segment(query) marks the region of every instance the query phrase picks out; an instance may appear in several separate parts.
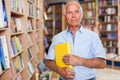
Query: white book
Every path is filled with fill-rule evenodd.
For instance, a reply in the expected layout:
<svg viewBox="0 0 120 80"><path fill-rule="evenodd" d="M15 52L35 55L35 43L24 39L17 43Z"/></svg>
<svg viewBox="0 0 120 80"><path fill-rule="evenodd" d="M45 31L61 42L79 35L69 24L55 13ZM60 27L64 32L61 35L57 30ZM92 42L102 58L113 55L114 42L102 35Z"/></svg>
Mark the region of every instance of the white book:
<svg viewBox="0 0 120 80"><path fill-rule="evenodd" d="M28 67L30 71L31 74L35 73L34 72L34 68L32 63L30 62L28 62Z"/></svg>
<svg viewBox="0 0 120 80"><path fill-rule="evenodd" d="M2 0L0 0L0 28L4 27L4 18L3 9L3 5Z"/></svg>
<svg viewBox="0 0 120 80"><path fill-rule="evenodd" d="M2 42L3 50L4 57L5 61L6 69L9 68L10 68L10 64L8 51L8 47L6 39L6 36L0 36L1 42Z"/></svg>
<svg viewBox="0 0 120 80"><path fill-rule="evenodd" d="M22 31L22 24L20 18L15 18L15 20L17 27L17 31L20 32Z"/></svg>

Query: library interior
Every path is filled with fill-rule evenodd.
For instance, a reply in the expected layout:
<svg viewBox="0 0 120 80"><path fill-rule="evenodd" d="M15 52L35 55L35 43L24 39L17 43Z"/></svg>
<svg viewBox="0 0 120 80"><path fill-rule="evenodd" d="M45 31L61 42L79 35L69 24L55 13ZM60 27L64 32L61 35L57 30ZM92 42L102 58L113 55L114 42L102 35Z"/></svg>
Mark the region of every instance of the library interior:
<svg viewBox="0 0 120 80"><path fill-rule="evenodd" d="M59 80L60 75L57 73L49 69L45 64L46 59L45 59L51 44L54 36L63 31L67 28L68 24L64 14L65 6L67 2L72 1L76 1L82 6L84 14L81 23L81 25L85 28L98 34L99 37L102 43L105 53L106 58L105 59L106 67L103 69L95 69L97 73L96 78L96 80L120 80L119 73L120 75L120 0L0 0L0 80ZM58 53L58 57L62 57ZM57 52L59 53L62 51L60 50ZM66 49L66 47L64 48L60 48L62 49ZM59 62L58 62L58 64L63 64ZM60 61L61 58L58 59Z"/></svg>

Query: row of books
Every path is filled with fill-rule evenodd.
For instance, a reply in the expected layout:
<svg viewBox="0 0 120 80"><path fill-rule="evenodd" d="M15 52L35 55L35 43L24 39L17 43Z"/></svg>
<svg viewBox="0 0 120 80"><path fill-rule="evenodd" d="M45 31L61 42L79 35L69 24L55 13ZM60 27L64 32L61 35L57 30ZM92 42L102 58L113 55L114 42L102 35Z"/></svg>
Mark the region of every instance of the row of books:
<svg viewBox="0 0 120 80"><path fill-rule="evenodd" d="M118 8L117 7L113 7L111 8L99 8L99 14L117 14L118 12Z"/></svg>
<svg viewBox="0 0 120 80"><path fill-rule="evenodd" d="M107 47L118 47L118 42L116 41L102 41L103 45Z"/></svg>
<svg viewBox="0 0 120 80"><path fill-rule="evenodd" d="M33 43L31 37L31 35L29 34L27 34L28 42L28 46L31 46Z"/></svg>
<svg viewBox="0 0 120 80"><path fill-rule="evenodd" d="M100 7L104 6L113 5L111 6L117 5L118 1L119 0L98 0L98 4Z"/></svg>
<svg viewBox="0 0 120 80"><path fill-rule="evenodd" d="M36 7L40 8L38 7L40 7L40 2L39 4L40 0L36 0Z"/></svg>
<svg viewBox="0 0 120 80"><path fill-rule="evenodd" d="M2 35L4 36L0 36L0 74L6 70L6 69L10 68L10 63L9 59L8 48L6 36Z"/></svg>
<svg viewBox="0 0 120 80"><path fill-rule="evenodd" d="M100 37L102 38L113 39L118 39L118 34L116 33L100 33Z"/></svg>
<svg viewBox="0 0 120 80"><path fill-rule="evenodd" d="M28 15L30 16L34 16L34 8L35 8L33 3L28 3Z"/></svg>
<svg viewBox="0 0 120 80"><path fill-rule="evenodd" d="M27 22L28 26L27 24L27 30L28 32L33 30L33 24L32 19L29 19L27 20L28 24Z"/></svg>
<svg viewBox="0 0 120 80"><path fill-rule="evenodd" d="M40 10L38 8L36 11L36 18L39 18L40 16Z"/></svg>
<svg viewBox="0 0 120 80"><path fill-rule="evenodd" d="M27 63L28 68L27 73L28 71L28 78L32 78L31 77L35 70L34 71L34 67L31 61Z"/></svg>
<svg viewBox="0 0 120 80"><path fill-rule="evenodd" d="M118 54L118 48L106 48L106 53L113 53Z"/></svg>
<svg viewBox="0 0 120 80"><path fill-rule="evenodd" d="M93 2L89 2L85 4L80 3L83 8L83 10L92 10L96 8L96 2L94 0Z"/></svg>
<svg viewBox="0 0 120 80"><path fill-rule="evenodd" d="M7 27L8 27L8 19L6 10L5 1L4 0L0 0L0 28Z"/></svg>
<svg viewBox="0 0 120 80"><path fill-rule="evenodd" d="M100 31L104 30L109 31L116 31L117 29L117 25L115 24L108 24L104 25L100 24L99 28L100 26L99 30L100 28Z"/></svg>
<svg viewBox="0 0 120 80"><path fill-rule="evenodd" d="M13 57L18 54L23 50L22 48L21 39L20 41L20 36L13 36L11 39L11 57Z"/></svg>
<svg viewBox="0 0 120 80"><path fill-rule="evenodd" d="M20 18L16 17L11 17L11 29L10 27L11 33L22 32L22 23Z"/></svg>
<svg viewBox="0 0 120 80"><path fill-rule="evenodd" d="M23 4L25 4L24 0L10 0L10 7L12 11L15 11L20 13L24 13L24 9L25 5Z"/></svg>
<svg viewBox="0 0 120 80"><path fill-rule="evenodd" d="M21 55L19 55L11 61L11 68L10 66L11 70L11 77L12 79L16 77L19 77L15 75L18 74L22 71L24 67L24 63Z"/></svg>
<svg viewBox="0 0 120 80"><path fill-rule="evenodd" d="M84 19L82 22L82 24L87 25L92 25L90 26L95 25L95 18L90 18L88 19Z"/></svg>
<svg viewBox="0 0 120 80"><path fill-rule="evenodd" d="M116 15L112 16L114 15L106 15L102 16L103 15L99 16L99 21L102 22L117 22L118 20L118 16Z"/></svg>

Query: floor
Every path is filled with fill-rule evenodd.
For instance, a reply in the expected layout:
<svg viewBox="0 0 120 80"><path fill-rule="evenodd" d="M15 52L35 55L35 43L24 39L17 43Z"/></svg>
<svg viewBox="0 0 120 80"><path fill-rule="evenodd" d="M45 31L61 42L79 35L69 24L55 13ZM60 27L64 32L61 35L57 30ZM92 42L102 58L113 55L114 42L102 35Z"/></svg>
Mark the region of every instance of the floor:
<svg viewBox="0 0 120 80"><path fill-rule="evenodd" d="M120 70L111 69L107 68L103 69L97 69L97 79L95 80L120 80Z"/></svg>

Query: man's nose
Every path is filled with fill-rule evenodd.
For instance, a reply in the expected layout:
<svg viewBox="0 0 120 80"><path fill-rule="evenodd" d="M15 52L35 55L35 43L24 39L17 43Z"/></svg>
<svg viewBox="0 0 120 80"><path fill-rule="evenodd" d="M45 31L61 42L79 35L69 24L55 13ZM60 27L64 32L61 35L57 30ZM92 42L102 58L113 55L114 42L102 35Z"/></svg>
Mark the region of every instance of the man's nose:
<svg viewBox="0 0 120 80"><path fill-rule="evenodd" d="M76 17L76 14L74 13L72 13L72 18Z"/></svg>

